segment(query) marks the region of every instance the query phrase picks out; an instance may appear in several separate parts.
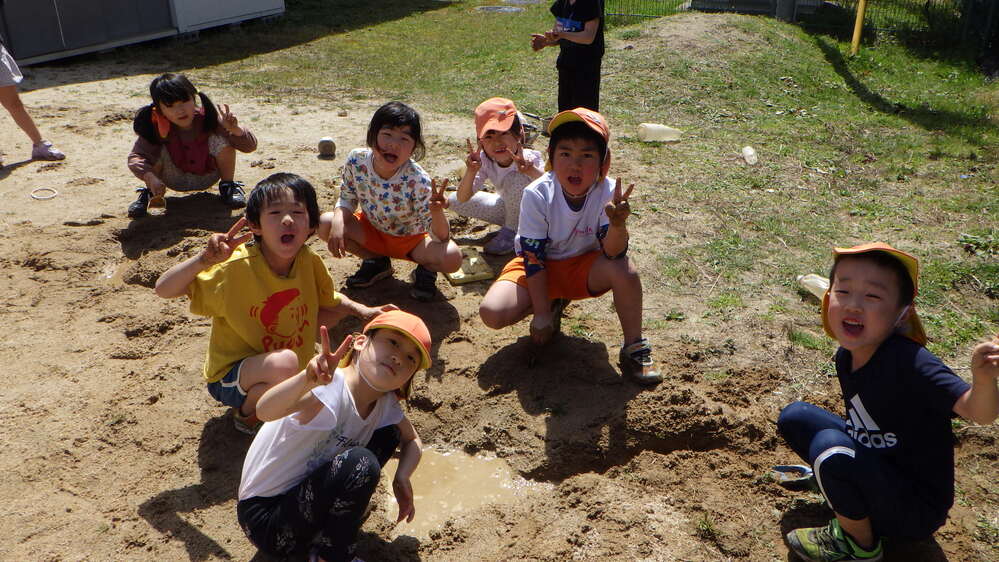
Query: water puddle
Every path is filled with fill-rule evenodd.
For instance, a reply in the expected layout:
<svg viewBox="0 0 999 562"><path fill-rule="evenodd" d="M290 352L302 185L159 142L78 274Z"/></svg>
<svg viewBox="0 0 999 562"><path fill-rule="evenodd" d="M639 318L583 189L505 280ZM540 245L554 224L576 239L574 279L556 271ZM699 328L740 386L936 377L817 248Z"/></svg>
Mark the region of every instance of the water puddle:
<svg viewBox="0 0 999 562"><path fill-rule="evenodd" d="M133 264L133 262L127 260L122 262L109 262L103 267L100 274L100 278L109 282L113 286L120 286L124 285L124 275Z"/></svg>
<svg viewBox="0 0 999 562"><path fill-rule="evenodd" d="M469 455L461 452L443 451L428 448L423 451L422 459L411 480L413 484L416 516L411 523L401 522L392 530L392 537L403 535L426 538L433 529L440 528L446 520L488 504L510 504L525 496L530 492L545 488L552 489L551 484L528 481L515 473L504 460L493 457ZM398 464L398 459L392 458L382 473L388 493L382 502L387 508L387 515L393 522L399 511L390 485Z"/></svg>

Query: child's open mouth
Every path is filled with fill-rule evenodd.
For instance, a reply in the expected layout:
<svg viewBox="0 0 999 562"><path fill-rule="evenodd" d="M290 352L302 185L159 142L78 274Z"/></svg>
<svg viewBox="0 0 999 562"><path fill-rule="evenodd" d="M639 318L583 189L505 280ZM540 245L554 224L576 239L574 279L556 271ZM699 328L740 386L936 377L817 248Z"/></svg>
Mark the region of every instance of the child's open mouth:
<svg viewBox="0 0 999 562"><path fill-rule="evenodd" d="M295 235L293 234L283 234L281 237L281 243L284 244L288 244L292 243L295 239Z"/></svg>
<svg viewBox="0 0 999 562"><path fill-rule="evenodd" d="M579 176L570 176L567 178L570 184L574 186L578 186L582 185L582 178Z"/></svg>
<svg viewBox="0 0 999 562"><path fill-rule="evenodd" d="M864 326L861 322L854 320L843 320L842 325L844 330L848 335L855 336L859 335L863 331Z"/></svg>
<svg viewBox="0 0 999 562"><path fill-rule="evenodd" d="M390 153L384 152L382 152L382 156L385 160L387 162L391 164L394 164L398 159L398 155Z"/></svg>

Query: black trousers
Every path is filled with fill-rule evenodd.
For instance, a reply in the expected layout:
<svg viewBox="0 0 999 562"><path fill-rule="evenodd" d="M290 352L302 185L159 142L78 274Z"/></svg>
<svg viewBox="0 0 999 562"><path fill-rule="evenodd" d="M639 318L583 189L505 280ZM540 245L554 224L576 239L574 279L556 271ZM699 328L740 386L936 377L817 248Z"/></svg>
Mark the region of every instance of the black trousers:
<svg viewBox="0 0 999 562"><path fill-rule="evenodd" d="M593 62L572 66L558 66L559 83L558 88L558 112L579 107L584 107L599 112L599 99L601 59L597 59Z"/></svg>
<svg viewBox="0 0 999 562"><path fill-rule="evenodd" d="M381 428L374 433L367 446L348 449L317 469L296 486L279 496L250 498L240 501L237 506L238 521L245 534L258 549L273 555L282 556L307 554L311 546L326 561L353 560L356 537L362 523L362 516L378 484L381 468L388 460L400 442L399 428L393 425Z"/></svg>

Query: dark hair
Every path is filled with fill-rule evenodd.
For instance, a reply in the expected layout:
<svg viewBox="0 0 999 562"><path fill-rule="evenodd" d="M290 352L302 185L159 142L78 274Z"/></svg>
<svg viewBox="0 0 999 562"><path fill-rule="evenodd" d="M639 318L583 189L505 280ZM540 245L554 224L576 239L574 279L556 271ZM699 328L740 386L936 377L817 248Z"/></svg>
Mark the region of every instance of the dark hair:
<svg viewBox="0 0 999 562"><path fill-rule="evenodd" d="M409 127L411 134L415 141L415 145L412 158L416 160L422 159L425 154L425 146L423 138L419 114L411 107L401 102L393 101L385 104L378 108L372 117L368 128L366 142L368 147L373 148L377 146L378 133L384 128L392 128Z"/></svg>
<svg viewBox="0 0 999 562"><path fill-rule="evenodd" d="M320 214L315 189L308 181L296 174L283 172L279 172L271 175L257 183L248 197L245 212L246 220L255 226L260 226L260 214L266 204L279 200L285 188L292 191L295 201L305 204L308 212L310 228L314 229L318 226ZM259 238L255 236L255 240L259 243Z"/></svg>
<svg viewBox="0 0 999 562"><path fill-rule="evenodd" d="M592 129L586 124L580 121L571 121L557 127L552 131L548 146L548 158L549 162L554 162L554 153L557 145L561 140L576 139L581 139L591 141L596 144L600 157L600 163L602 166L607 154L607 143L601 135Z"/></svg>
<svg viewBox="0 0 999 562"><path fill-rule="evenodd" d="M202 126L204 131L215 131L218 126L218 114L216 108L207 95L198 91L184 74L166 73L153 79L149 88L152 103L139 109L133 121L133 130L141 137L151 142L159 144L163 142L158 133L152 121L152 110L161 103L169 105L174 103L187 101L198 95L204 112L204 120Z"/></svg>
<svg viewBox="0 0 999 562"><path fill-rule="evenodd" d="M902 262L887 252L875 251L858 254L837 255L829 274L830 284L834 283L837 267L843 259L860 259L869 261L880 267L894 272L898 281L899 295L899 307L906 306L913 303L915 290L913 282L908 270Z"/></svg>

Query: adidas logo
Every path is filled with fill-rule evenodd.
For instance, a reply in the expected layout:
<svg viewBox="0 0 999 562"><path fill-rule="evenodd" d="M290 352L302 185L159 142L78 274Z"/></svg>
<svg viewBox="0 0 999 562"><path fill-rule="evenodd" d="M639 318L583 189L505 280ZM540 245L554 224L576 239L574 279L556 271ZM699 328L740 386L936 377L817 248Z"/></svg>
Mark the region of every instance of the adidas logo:
<svg viewBox="0 0 999 562"><path fill-rule="evenodd" d="M852 438L865 447L881 449L895 446L898 442L896 434L891 432L883 433L870 415L860 400L859 395L855 395L850 401L846 423L846 431Z"/></svg>

